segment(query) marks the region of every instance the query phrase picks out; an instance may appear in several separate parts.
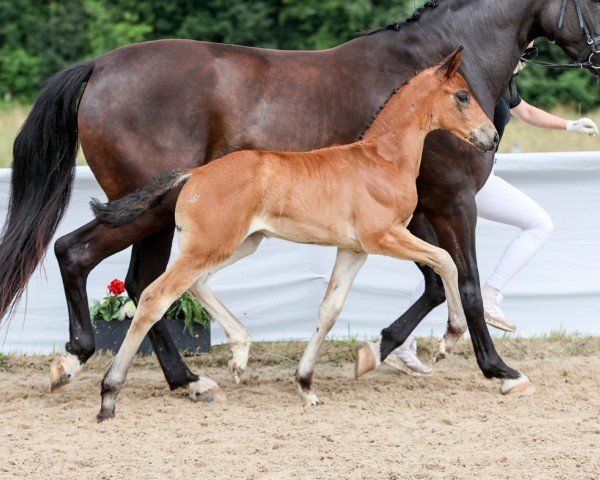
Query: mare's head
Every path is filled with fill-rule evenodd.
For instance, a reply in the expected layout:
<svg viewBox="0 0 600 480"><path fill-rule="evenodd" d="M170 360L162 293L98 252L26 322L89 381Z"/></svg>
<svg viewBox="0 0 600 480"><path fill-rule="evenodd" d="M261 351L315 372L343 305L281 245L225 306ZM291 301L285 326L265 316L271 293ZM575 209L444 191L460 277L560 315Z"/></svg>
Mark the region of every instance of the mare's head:
<svg viewBox="0 0 600 480"><path fill-rule="evenodd" d="M534 32L538 35L542 34L562 48L568 56L596 75L600 87L600 0L540 0L541 11L537 16L541 30Z"/></svg>
<svg viewBox="0 0 600 480"><path fill-rule="evenodd" d="M495 150L499 140L497 132L492 123L476 101L467 82L458 72L462 59L463 47L459 48L438 66L424 72L434 84L433 93L428 97L431 104L431 122L435 128L446 130L460 139L469 143L484 152Z"/></svg>

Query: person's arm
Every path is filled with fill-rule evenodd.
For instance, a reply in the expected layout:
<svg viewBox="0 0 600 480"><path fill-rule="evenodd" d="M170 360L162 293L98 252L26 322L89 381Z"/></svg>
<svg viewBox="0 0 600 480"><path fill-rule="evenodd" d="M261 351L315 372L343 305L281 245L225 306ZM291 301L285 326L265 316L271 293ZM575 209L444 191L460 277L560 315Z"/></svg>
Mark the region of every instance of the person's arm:
<svg viewBox="0 0 600 480"><path fill-rule="evenodd" d="M517 106L511 109L511 113L518 119L528 124L541 128L567 131L572 133L585 134L595 137L598 133L598 128L592 120L585 118L573 121L569 121L560 117L551 114L529 104L522 99Z"/></svg>
<svg viewBox="0 0 600 480"><path fill-rule="evenodd" d="M526 101L522 100L516 107L511 109L511 113L518 119L523 122L540 128L560 130L566 130L567 124L567 120L551 114L529 104Z"/></svg>

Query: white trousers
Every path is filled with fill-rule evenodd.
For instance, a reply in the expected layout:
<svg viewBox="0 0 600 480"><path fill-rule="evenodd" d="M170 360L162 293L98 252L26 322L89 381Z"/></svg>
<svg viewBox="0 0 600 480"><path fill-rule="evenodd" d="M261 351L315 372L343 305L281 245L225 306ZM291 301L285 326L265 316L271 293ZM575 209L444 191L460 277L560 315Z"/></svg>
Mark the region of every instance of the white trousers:
<svg viewBox="0 0 600 480"><path fill-rule="evenodd" d="M520 231L508 245L494 271L486 282L487 285L497 290L502 291L508 282L531 260L548 239L553 230L553 223L547 212L536 202L528 196L492 172L486 183L476 196L476 201L479 217L496 222L518 227Z"/></svg>

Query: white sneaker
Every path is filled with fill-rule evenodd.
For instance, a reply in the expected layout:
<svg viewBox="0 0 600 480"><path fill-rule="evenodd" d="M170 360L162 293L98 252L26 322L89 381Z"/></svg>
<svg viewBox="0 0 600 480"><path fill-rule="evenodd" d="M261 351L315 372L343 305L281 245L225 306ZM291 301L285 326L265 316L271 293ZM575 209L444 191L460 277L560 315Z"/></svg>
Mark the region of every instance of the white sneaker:
<svg viewBox="0 0 600 480"><path fill-rule="evenodd" d="M484 313L484 317L487 324L504 331L509 332L515 332L517 328L514 324L510 323L505 316L500 308L500 304L503 300L503 295L500 293L494 296L484 297L483 301Z"/></svg>
<svg viewBox="0 0 600 480"><path fill-rule="evenodd" d="M412 341L410 348L399 347L395 350L385 359L384 363L403 372L413 376L428 376L433 374L433 369L428 365L421 362L416 353L416 342Z"/></svg>

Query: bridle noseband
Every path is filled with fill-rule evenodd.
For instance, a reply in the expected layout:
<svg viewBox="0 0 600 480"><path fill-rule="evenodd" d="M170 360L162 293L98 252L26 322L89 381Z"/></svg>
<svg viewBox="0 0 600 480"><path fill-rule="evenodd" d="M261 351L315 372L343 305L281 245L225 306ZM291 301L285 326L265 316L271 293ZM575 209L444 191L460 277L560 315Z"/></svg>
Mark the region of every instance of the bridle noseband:
<svg viewBox="0 0 600 480"><path fill-rule="evenodd" d="M569 1L573 1L577 14L579 24L586 36L587 45L581 53L576 62L569 64L561 64L549 62L536 61L526 58L521 58L522 61L534 65L547 68L588 68L593 69L597 76L600 76L600 35L597 35L594 26L587 20L584 9L581 4L581 0L562 0L562 4L559 18L557 26L557 33L562 29L564 22ZM600 3L596 1L593 3Z"/></svg>

